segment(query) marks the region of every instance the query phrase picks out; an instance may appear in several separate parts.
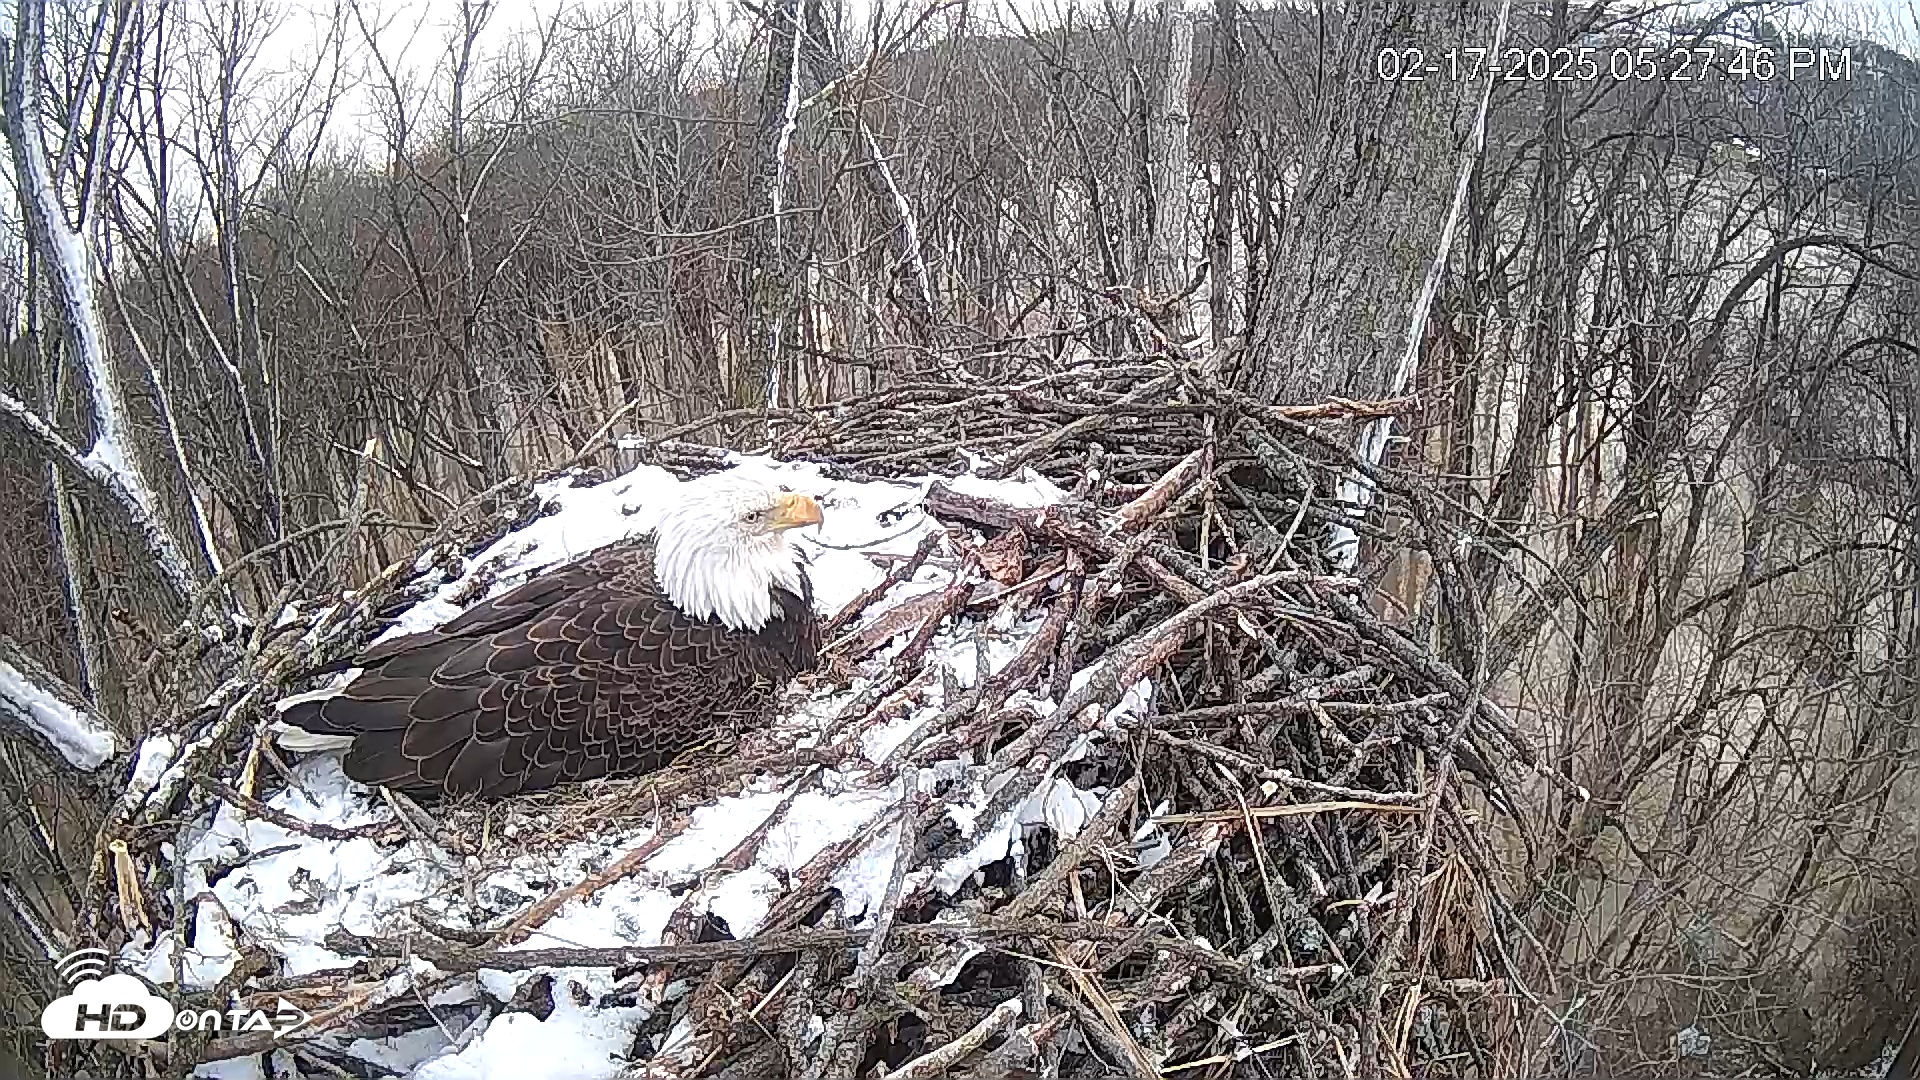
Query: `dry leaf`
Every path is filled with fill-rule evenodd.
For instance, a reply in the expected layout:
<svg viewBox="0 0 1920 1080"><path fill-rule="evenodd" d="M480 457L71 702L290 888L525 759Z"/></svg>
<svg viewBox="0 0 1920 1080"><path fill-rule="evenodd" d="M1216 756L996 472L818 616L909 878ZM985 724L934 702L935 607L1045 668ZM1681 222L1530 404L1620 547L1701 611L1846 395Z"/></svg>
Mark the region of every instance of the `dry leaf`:
<svg viewBox="0 0 1920 1080"><path fill-rule="evenodd" d="M993 580L1004 586L1012 586L1024 579L1027 547L1027 538L1023 530L1016 527L1007 530L983 546L979 554L981 565Z"/></svg>

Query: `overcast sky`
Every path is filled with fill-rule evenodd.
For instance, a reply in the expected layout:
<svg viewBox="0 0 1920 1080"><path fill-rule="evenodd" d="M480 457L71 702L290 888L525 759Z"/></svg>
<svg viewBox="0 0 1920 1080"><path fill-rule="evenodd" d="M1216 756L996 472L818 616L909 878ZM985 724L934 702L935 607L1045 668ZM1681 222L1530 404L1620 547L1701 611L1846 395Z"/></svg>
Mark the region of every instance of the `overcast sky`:
<svg viewBox="0 0 1920 1080"><path fill-rule="evenodd" d="M451 38L460 20L461 0L365 0L370 22L378 24L380 49L401 70L420 80L448 61ZM1920 0L1805 0L1788 16L1789 30L1795 24L1811 28L1842 25L1920 58ZM330 0L289 0L263 53L261 70L293 73L309 67L317 36L323 33ZM607 5L576 0L503 0L482 37L482 53L492 53L562 12L574 15L607 10ZM695 9L710 29L747 17L733 0L635 0L633 8L671 18ZM972 13L983 22L1013 21L1014 8L1026 20L1043 22L1070 0L972 0ZM369 125L375 103L364 87L342 115L342 133ZM901 3L852 0L858 24L877 8L897 16ZM1707 10L1724 9L1724 0L1692 6ZM1671 0L1646 0L1672 10ZM1210 7L1210 0L1189 0L1201 7ZM1131 0L1146 7L1157 0ZM1088 0L1087 6L1097 7L1100 0Z"/></svg>
<svg viewBox="0 0 1920 1080"><path fill-rule="evenodd" d="M451 29L459 24L461 0L370 0L367 10L378 11L386 27L381 42L410 69L421 70L444 60ZM1839 23L1912 52L1920 40L1920 0L1802 0L1793 19L1810 27ZM505 0L490 21L484 43L494 47L550 19L558 12L604 10L605 4L569 0ZM1015 7L1027 19L1061 7L1061 0L971 0L972 11L989 21L1008 16ZM295 0L275 45L294 51L311 45L315 28L324 21L318 14L303 18L297 14L301 0ZM728 0L694 0L712 19L736 18L737 7ZM679 0L636 0L635 9L678 13L690 5ZM878 6L870 0L852 0L852 10L871 12ZM1725 7L1725 2L1717 2L1692 5L1709 11ZM1670 0L1649 0L1649 6L1673 7ZM900 3L884 3L885 11L899 12ZM321 2L312 8L318 13L331 7ZM1156 0L1132 0L1147 7Z"/></svg>

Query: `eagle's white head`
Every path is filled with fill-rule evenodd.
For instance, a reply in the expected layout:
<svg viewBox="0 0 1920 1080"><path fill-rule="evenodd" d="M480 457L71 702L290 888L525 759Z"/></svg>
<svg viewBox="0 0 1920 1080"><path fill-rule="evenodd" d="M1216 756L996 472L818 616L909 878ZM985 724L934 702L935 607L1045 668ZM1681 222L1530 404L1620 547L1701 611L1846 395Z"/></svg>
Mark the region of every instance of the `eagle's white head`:
<svg viewBox="0 0 1920 1080"><path fill-rule="evenodd" d="M756 631L777 615L770 590L777 585L799 596L803 591L799 552L788 544L787 530L822 522L821 507L809 496L782 491L737 474L721 473L696 479L681 486L679 500L663 513L657 526L655 569L660 587L677 607L695 618L714 618L735 630Z"/></svg>

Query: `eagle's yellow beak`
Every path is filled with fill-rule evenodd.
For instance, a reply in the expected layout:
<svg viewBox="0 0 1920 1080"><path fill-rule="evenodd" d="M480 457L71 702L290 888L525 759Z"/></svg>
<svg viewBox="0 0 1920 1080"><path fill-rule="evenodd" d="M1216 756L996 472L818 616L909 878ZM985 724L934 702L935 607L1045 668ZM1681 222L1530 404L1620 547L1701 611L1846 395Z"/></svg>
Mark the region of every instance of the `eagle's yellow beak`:
<svg viewBox="0 0 1920 1080"><path fill-rule="evenodd" d="M787 493L777 496L769 525L775 531L820 524L823 520L821 508L812 497L802 494Z"/></svg>

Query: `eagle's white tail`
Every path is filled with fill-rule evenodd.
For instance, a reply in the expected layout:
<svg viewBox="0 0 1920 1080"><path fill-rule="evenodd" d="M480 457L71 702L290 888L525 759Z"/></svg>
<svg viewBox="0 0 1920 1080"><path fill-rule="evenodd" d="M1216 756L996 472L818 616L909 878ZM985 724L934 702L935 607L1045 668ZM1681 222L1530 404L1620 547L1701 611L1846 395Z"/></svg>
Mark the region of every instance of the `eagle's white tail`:
<svg viewBox="0 0 1920 1080"><path fill-rule="evenodd" d="M271 726L276 744L287 751L297 753L315 753L343 749L350 747L354 740L352 735L325 734L315 733L281 721L275 721Z"/></svg>

